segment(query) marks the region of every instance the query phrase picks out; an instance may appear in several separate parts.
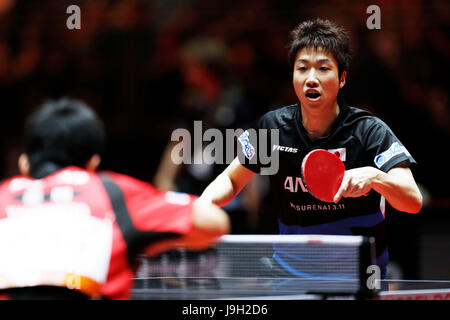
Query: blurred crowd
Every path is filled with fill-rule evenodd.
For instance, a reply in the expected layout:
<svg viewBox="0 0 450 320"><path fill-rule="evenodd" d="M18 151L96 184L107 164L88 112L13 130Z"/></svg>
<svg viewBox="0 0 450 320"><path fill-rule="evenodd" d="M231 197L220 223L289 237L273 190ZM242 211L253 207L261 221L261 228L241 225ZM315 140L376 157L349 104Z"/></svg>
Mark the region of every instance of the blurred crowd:
<svg viewBox="0 0 450 320"><path fill-rule="evenodd" d="M102 167L138 176L162 187L197 193L223 168L219 166L172 168L166 166L171 132L176 128L192 128L194 120L203 120L203 128L246 128L266 111L297 102L291 83L291 69L287 62L287 48L290 30L303 20L318 17L330 19L343 26L350 32L354 55L344 95L348 104L369 110L383 119L396 133L420 164L413 170L427 197L428 205L450 206L450 191L446 182L450 177L448 165L441 162L450 137L450 116L447 72L450 58L449 22L450 6L447 0L352 1L348 0L316 1L238 0L218 1L196 0L64 0L0 0L0 91L2 114L2 132L0 174L2 178L16 173L16 159L21 150L21 131L25 117L44 100L65 95L82 99L94 107L104 120L108 135L108 148ZM377 3L381 9L381 30L368 30L366 7ZM81 8L81 30L68 30L66 8L73 3Z"/></svg>

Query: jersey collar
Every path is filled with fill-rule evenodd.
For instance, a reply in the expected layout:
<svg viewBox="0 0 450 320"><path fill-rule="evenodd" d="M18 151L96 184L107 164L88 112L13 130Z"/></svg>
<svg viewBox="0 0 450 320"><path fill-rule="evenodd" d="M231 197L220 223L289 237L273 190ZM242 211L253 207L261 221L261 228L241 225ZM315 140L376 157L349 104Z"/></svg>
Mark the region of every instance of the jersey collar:
<svg viewBox="0 0 450 320"><path fill-rule="evenodd" d="M325 137L312 141L309 136L306 130L302 124L302 120L301 107L300 102L298 102L297 107L295 111L295 125L298 133L303 142L309 147L307 148L317 147L323 144L334 136L338 132L345 117L348 111L348 106L344 104L340 106L340 111L338 115L332 124L329 135Z"/></svg>

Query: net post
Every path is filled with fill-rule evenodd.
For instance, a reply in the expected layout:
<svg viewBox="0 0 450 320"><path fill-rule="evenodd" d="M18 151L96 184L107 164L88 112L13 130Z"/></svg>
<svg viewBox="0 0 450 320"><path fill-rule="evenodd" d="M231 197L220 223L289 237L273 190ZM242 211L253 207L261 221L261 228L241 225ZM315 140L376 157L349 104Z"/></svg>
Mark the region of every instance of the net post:
<svg viewBox="0 0 450 320"><path fill-rule="evenodd" d="M370 288L368 284L369 278L373 276L368 270L369 266L376 265L375 237L363 237L363 240L360 246L359 251L359 269L360 277L359 275L360 283L359 290L356 296L357 300L376 299L378 296L378 290L374 287Z"/></svg>

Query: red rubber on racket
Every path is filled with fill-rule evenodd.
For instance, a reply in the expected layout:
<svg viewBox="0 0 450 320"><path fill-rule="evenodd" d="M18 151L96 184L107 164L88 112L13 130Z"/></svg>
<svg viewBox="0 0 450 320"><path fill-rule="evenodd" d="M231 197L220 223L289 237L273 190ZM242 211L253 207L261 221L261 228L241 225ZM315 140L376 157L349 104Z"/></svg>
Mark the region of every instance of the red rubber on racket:
<svg viewBox="0 0 450 320"><path fill-rule="evenodd" d="M302 178L305 185L309 192L316 198L322 201L329 202L333 202L334 197L339 189L345 173L345 165L338 156L326 150L321 149L317 149L308 153L304 158L302 164Z"/></svg>

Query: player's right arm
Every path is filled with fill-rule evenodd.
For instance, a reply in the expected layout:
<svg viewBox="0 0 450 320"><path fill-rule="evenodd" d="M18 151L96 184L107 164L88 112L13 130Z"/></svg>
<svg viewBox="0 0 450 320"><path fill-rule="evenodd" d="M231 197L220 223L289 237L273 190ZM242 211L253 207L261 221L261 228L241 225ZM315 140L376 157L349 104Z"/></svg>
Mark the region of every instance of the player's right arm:
<svg viewBox="0 0 450 320"><path fill-rule="evenodd" d="M230 232L230 220L228 215L224 210L210 202L201 201L198 197L190 194L158 190L149 184L131 177L110 172L102 174L103 183L107 185L106 189L113 205L122 218L115 221L131 221L119 228L130 233L129 237L124 236L124 238L137 238L139 234L144 235L142 240L148 239L148 243L143 252L151 256L179 247L194 250L206 249L215 243L218 237Z"/></svg>
<svg viewBox="0 0 450 320"><path fill-rule="evenodd" d="M200 197L199 200L209 203L212 203L218 206L222 207L230 203L255 174L255 173L242 165L237 156L231 163L213 182L209 184Z"/></svg>
<svg viewBox="0 0 450 320"><path fill-rule="evenodd" d="M208 248L215 244L215 243L220 236L230 233L230 220L226 212L212 203L210 203L196 199L193 204L191 213L192 225L188 233L180 237L160 241L154 244L145 251L151 256L155 256L168 250L181 247L190 250L203 250Z"/></svg>

